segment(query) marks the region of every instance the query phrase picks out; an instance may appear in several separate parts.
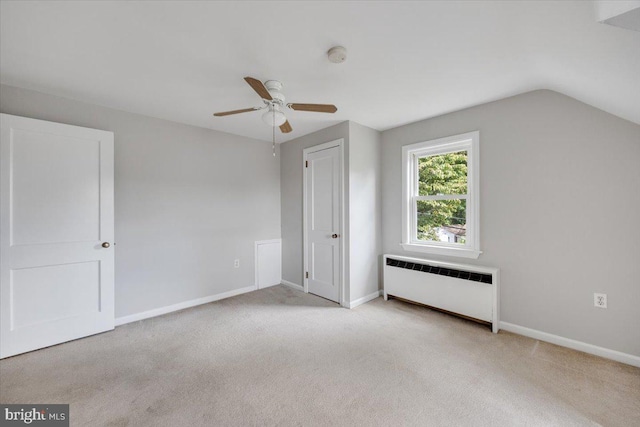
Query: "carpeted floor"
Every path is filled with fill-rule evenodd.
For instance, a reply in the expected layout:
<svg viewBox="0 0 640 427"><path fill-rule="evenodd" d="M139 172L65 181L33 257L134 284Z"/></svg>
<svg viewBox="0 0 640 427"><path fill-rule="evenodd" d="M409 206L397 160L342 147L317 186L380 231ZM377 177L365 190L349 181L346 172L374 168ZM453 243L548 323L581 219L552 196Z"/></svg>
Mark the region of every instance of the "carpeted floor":
<svg viewBox="0 0 640 427"><path fill-rule="evenodd" d="M242 426L246 425L451 426L586 426L591 425L640 426L640 369L508 333L493 335L487 327L407 303L379 299L349 311L323 299L281 286L277 286L179 312L119 327L114 331L0 361L0 401L4 403L70 403L71 426Z"/></svg>

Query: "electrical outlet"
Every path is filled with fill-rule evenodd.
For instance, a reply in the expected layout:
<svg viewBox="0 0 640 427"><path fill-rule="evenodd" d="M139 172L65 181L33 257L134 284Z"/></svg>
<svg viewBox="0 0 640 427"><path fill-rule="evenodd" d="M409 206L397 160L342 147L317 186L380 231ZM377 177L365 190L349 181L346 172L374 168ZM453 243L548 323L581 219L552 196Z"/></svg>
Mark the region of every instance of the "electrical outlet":
<svg viewBox="0 0 640 427"><path fill-rule="evenodd" d="M240 261L239 259L235 259L234 262L234 268L239 268L240 266Z"/></svg>
<svg viewBox="0 0 640 427"><path fill-rule="evenodd" d="M596 307L603 308L607 309L607 296L606 294L594 293L594 306Z"/></svg>

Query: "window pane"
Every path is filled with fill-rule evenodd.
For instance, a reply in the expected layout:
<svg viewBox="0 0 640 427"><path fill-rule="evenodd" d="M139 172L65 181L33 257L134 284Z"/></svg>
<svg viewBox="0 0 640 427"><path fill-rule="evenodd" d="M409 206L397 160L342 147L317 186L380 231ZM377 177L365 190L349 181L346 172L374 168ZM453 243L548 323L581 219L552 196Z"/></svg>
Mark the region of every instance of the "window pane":
<svg viewBox="0 0 640 427"><path fill-rule="evenodd" d="M431 156L418 157L418 178L419 196L456 194L467 194L467 151L461 151Z"/></svg>
<svg viewBox="0 0 640 427"><path fill-rule="evenodd" d="M419 240L466 244L466 200L462 199L454 200L439 200L417 201L417 239Z"/></svg>

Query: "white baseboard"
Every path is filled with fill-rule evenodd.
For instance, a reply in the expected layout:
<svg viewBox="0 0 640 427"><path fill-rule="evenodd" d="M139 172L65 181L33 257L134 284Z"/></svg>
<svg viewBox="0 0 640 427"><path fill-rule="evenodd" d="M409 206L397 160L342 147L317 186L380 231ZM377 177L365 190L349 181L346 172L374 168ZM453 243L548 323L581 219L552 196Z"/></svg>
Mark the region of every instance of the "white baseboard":
<svg viewBox="0 0 640 427"><path fill-rule="evenodd" d="M580 351L623 363L638 367L640 367L640 357L633 355L597 346L544 332L502 321L500 323L500 329L539 340Z"/></svg>
<svg viewBox="0 0 640 427"><path fill-rule="evenodd" d="M286 280L281 280L281 284L285 285L292 288L300 291L304 291L304 287L302 286Z"/></svg>
<svg viewBox="0 0 640 427"><path fill-rule="evenodd" d="M227 298L242 294L256 290L256 285L246 287L218 294L186 301L168 306L158 308L143 312L121 317L115 319L115 326L120 326L129 323L162 315L173 312L196 306Z"/></svg>
<svg viewBox="0 0 640 427"><path fill-rule="evenodd" d="M350 302L347 307L347 308L352 309L356 307L366 303L377 298L383 294L383 290L380 290Z"/></svg>

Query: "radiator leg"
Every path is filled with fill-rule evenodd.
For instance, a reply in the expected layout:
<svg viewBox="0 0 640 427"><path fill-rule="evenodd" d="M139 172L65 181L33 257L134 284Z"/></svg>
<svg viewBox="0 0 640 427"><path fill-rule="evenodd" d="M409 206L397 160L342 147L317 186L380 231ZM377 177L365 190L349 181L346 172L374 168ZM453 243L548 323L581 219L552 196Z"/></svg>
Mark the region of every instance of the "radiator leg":
<svg viewBox="0 0 640 427"><path fill-rule="evenodd" d="M383 293L384 299L386 301L388 301L388 296L386 292Z"/></svg>

